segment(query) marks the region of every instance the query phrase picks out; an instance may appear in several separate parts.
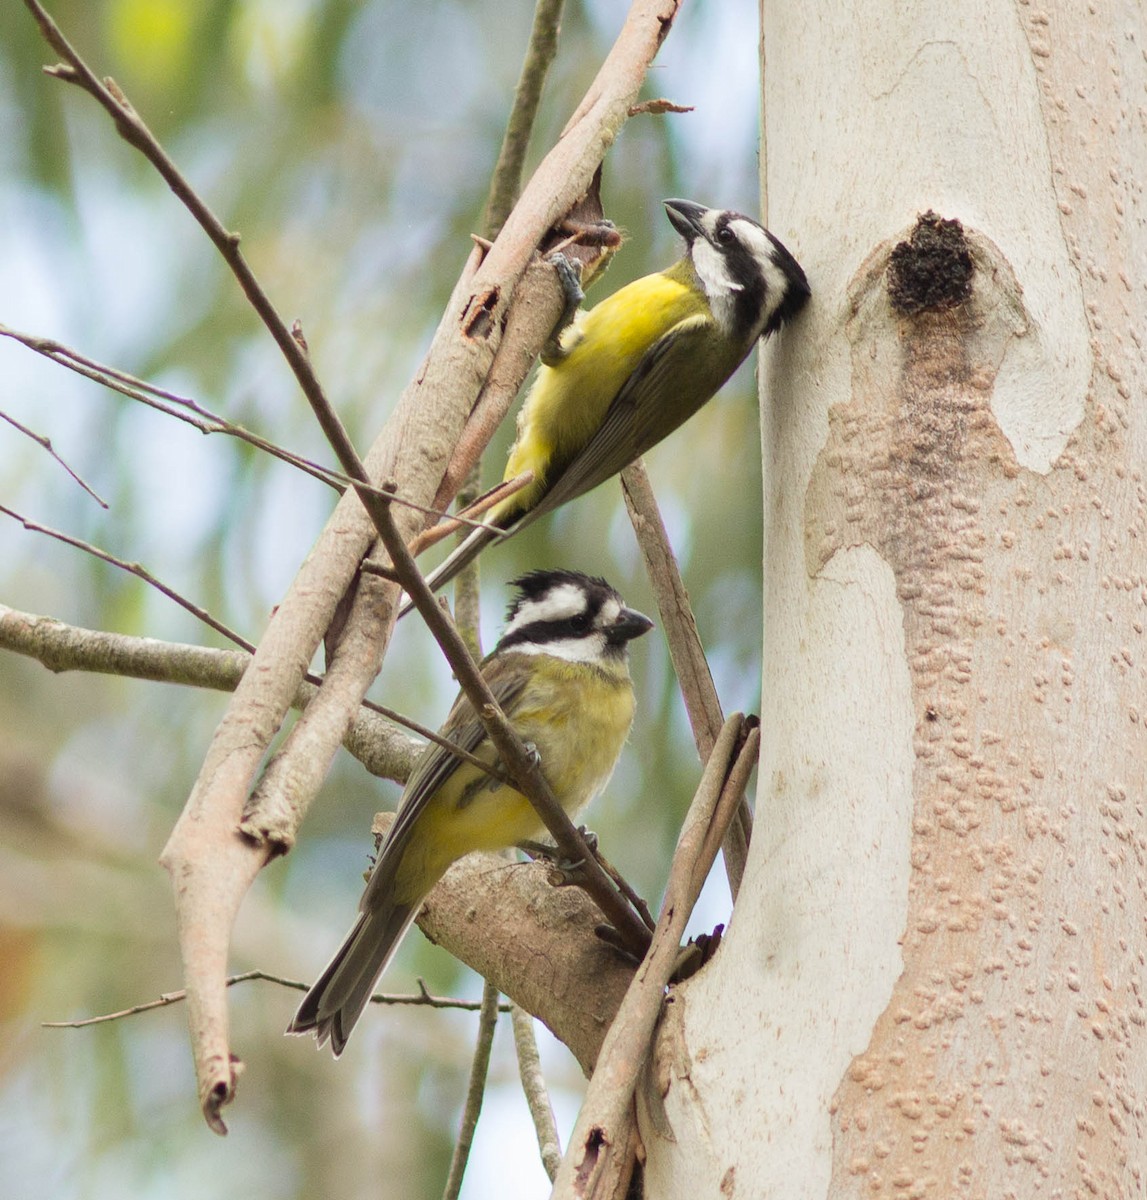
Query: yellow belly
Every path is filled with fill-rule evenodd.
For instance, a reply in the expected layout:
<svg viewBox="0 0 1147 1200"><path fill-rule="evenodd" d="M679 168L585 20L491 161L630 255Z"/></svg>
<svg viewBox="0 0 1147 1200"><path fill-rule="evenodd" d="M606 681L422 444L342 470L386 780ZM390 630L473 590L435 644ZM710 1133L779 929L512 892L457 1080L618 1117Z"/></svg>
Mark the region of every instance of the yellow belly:
<svg viewBox="0 0 1147 1200"><path fill-rule="evenodd" d="M668 330L695 311L696 301L690 289L677 279L664 273L638 279L580 316L562 341L570 346L567 355L554 367L541 366L519 415L517 437L506 466L505 480L533 469L536 481L493 510L496 519L528 510L535 505L548 488L547 469L552 462L568 462L587 443L602 422L605 412L646 351Z"/></svg>
<svg viewBox="0 0 1147 1200"><path fill-rule="evenodd" d="M607 784L629 731L635 707L629 676L615 676L587 666L550 659L530 664L534 678L510 718L521 738L538 750L542 771L562 806L572 817ZM541 836L545 829L529 802L515 789L491 779L476 768L463 764L427 803L410 836L396 880L396 895L402 900L417 900L453 861L474 850L495 850ZM487 742L478 752L483 758L494 759Z"/></svg>

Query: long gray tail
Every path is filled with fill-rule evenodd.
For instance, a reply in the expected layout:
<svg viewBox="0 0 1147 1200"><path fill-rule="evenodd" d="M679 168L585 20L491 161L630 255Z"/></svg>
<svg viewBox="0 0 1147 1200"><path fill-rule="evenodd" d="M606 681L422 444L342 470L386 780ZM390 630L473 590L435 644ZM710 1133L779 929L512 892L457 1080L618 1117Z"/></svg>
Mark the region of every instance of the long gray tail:
<svg viewBox="0 0 1147 1200"><path fill-rule="evenodd" d="M329 1040L335 1057L339 1057L377 982L421 905L414 905L383 905L361 914L343 944L306 995L286 1032L290 1034L302 1034L313 1031L320 1047Z"/></svg>

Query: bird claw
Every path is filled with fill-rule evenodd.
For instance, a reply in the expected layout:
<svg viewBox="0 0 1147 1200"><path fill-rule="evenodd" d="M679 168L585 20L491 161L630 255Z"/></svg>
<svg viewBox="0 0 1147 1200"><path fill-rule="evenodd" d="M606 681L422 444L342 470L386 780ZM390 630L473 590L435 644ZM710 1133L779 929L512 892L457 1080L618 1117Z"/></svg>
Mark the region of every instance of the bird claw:
<svg viewBox="0 0 1147 1200"><path fill-rule="evenodd" d="M547 260L554 268L560 282L568 305L575 309L584 301L584 292L581 286L581 274L580 269L564 252L558 251L548 256Z"/></svg>
<svg viewBox="0 0 1147 1200"><path fill-rule="evenodd" d="M575 886L581 881L585 859L572 860L560 857L560 852L557 846L550 843L533 840L526 840L516 844L517 848L536 861L547 861L552 868L550 882L552 886ZM591 853L596 853L598 838L596 834L579 826L579 831L585 840Z"/></svg>
<svg viewBox="0 0 1147 1200"><path fill-rule="evenodd" d="M547 260L554 268L563 291L565 302L563 309L540 354L541 361L548 366L554 366L568 355L570 348L562 345L563 337L572 324L584 298L579 267L561 251L548 255Z"/></svg>
<svg viewBox="0 0 1147 1200"><path fill-rule="evenodd" d="M516 847L532 859L552 861L556 852L556 846L551 844L531 839L527 839L516 843Z"/></svg>
<svg viewBox="0 0 1147 1200"><path fill-rule="evenodd" d="M598 835L593 831L583 825L578 827L578 831L586 843L590 851L596 853L599 843Z"/></svg>

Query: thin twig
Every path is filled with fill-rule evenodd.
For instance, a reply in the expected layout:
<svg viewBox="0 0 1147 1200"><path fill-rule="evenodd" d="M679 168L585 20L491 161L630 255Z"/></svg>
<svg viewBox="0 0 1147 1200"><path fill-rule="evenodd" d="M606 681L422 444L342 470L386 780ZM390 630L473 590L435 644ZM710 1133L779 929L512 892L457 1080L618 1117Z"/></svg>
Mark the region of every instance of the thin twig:
<svg viewBox="0 0 1147 1200"><path fill-rule="evenodd" d="M283 447L219 415L193 399L159 387L106 364L102 364L55 340L15 330L0 323L0 335L11 339L56 363L127 397L183 422L205 435L220 433L235 438L309 475L340 493L357 484L348 475L317 463ZM498 486L495 495L471 511L452 514L400 497L394 497L395 501L418 512L449 522L448 527L436 536L429 537L412 552L417 554L460 526L487 528L474 517L533 480L531 474ZM360 482L356 486L378 495L380 489ZM47 440L25 430L43 445Z"/></svg>
<svg viewBox="0 0 1147 1200"><path fill-rule="evenodd" d="M416 566L391 519L387 513L380 532L402 586L419 611L442 650L515 785L530 802L568 860L582 864L579 885L583 885L634 953L641 957L648 945L649 931L603 871L582 837L558 802L535 757L531 756L501 709L448 614L439 605Z"/></svg>
<svg viewBox="0 0 1147 1200"><path fill-rule="evenodd" d="M594 856L605 872L638 913L649 930L653 930L656 924L646 901L628 882L620 872L602 852L599 846L594 845L593 850Z"/></svg>
<svg viewBox="0 0 1147 1200"><path fill-rule="evenodd" d="M410 554L416 558L426 550L457 531L463 526L488 529L499 537L503 536L503 531L476 519L510 496L528 486L534 479L533 471L529 470L509 480L502 481L463 507L459 512L445 516L438 525L429 527L409 542ZM370 560L365 560L364 569L371 569ZM436 513L440 510L428 510Z"/></svg>
<svg viewBox="0 0 1147 1200"><path fill-rule="evenodd" d="M455 1008L478 1012L481 1011L483 1000L473 1001L463 1001L445 997L436 997L430 993L423 978L418 976L416 980L419 990L416 996L409 998L423 1006L442 1009ZM507 1013L511 1011L512 1001L504 1000L498 1004L498 1013ZM376 993L371 996L371 1003L388 1003L387 994ZM397 999L403 999L401 995L395 994Z"/></svg>
<svg viewBox="0 0 1147 1200"><path fill-rule="evenodd" d="M541 1160L549 1179L553 1181L561 1161L562 1151L555 1117L542 1071L536 1038L533 1016L517 1004L511 1004L511 1017L520 1078L536 1133Z"/></svg>
<svg viewBox="0 0 1147 1200"><path fill-rule="evenodd" d="M109 506L58 453L54 448L50 439L46 436L37 434L7 413L0 412L0 418L6 421L20 432L35 442L51 456L80 487L92 497L105 511ZM0 334L5 330L0 325Z"/></svg>
<svg viewBox="0 0 1147 1200"><path fill-rule="evenodd" d="M418 994L374 993L369 1002L387 1006L405 1006L468 1011L481 1011L483 1002L432 996L423 986ZM70 1021L41 1022L39 1027L56 1029L73 1028L84 1028L125 1018L172 1005L186 999L186 988L167 993L162 993L158 999L112 1013ZM254 980L268 981L290 989L305 992L310 986L305 982L288 979L260 970L251 970L228 977L225 982L228 987ZM498 1005L498 1012L512 1012L512 1006L508 1001Z"/></svg>
<svg viewBox="0 0 1147 1200"><path fill-rule="evenodd" d="M359 483L370 483L345 429L332 408L315 373L302 337L298 339L280 316L240 251L240 235L226 229L202 198L192 188L113 79L101 81L71 45L38 0L25 0L46 40L67 64L44 68L47 74L83 88L110 114L121 137L147 158L215 245L253 307L279 347L346 474Z"/></svg>
<svg viewBox="0 0 1147 1200"><path fill-rule="evenodd" d="M250 652L254 651L254 645L214 616L161 581L140 564L121 559L85 541L27 518L7 506L0 504L0 513L19 521L27 531L43 534L87 553L98 559L137 577L160 592L186 611L233 643Z"/></svg>
<svg viewBox="0 0 1147 1200"><path fill-rule="evenodd" d="M497 237L520 192L523 166L546 76L556 54L558 33L564 0L537 0L529 42L517 84L513 103L489 190L483 223L483 234L491 241Z"/></svg>
<svg viewBox="0 0 1147 1200"><path fill-rule="evenodd" d="M459 1133L455 1144L447 1180L443 1194L443 1200L457 1200L461 1187L483 1101L493 1040L499 1009L499 991L489 983L485 981L475 1049Z"/></svg>
<svg viewBox="0 0 1147 1200"><path fill-rule="evenodd" d="M655 593L662 625L700 757L706 762L723 723L722 709L700 639L687 592L643 462L639 459L620 474L625 504ZM732 897L735 903L744 873L753 819L747 798L742 798L735 821L730 827L724 850L725 867Z"/></svg>
<svg viewBox="0 0 1147 1200"><path fill-rule="evenodd" d="M483 658L481 619L480 564L476 558L460 572L454 582L454 614L455 622L472 656L477 662ZM480 463L476 463L456 500L460 507L465 508L473 502L478 492L480 473Z"/></svg>

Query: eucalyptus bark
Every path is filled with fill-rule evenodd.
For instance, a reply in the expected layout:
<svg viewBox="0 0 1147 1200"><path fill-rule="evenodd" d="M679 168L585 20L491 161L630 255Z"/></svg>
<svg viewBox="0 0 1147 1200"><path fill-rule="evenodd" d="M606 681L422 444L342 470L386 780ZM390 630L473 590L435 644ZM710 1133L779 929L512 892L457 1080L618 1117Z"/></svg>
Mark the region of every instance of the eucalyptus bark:
<svg viewBox="0 0 1147 1200"><path fill-rule="evenodd" d="M823 0L807 6L766 6L763 73L769 223L809 270L814 303L773 350L763 373L765 516L763 747L754 839L736 911L716 961L679 988L661 1032L645 1118L647 1196L1141 1196L1147 1183L1147 1046L1143 938L1147 915L1147 519L1145 367L1147 227L1141 202L1147 21L1141 6L1065 4L849 5Z"/></svg>

